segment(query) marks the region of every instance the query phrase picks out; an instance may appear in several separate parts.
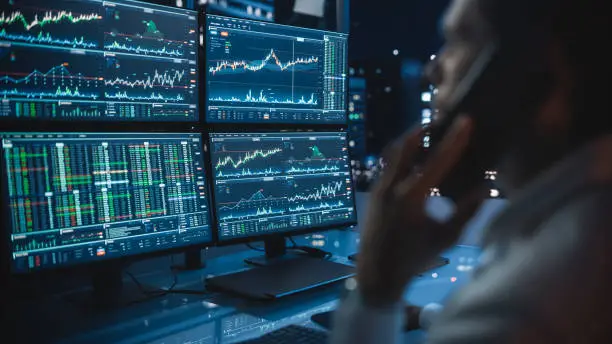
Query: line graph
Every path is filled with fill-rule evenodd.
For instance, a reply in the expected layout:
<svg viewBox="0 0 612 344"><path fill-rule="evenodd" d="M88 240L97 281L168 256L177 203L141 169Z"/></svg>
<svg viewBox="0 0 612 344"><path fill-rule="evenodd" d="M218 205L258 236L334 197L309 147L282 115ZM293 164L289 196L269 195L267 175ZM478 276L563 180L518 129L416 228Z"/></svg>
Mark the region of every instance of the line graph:
<svg viewBox="0 0 612 344"><path fill-rule="evenodd" d="M84 36L72 38L55 38L49 33L45 33L41 32L37 35L21 34L14 34L8 33L4 28L0 32L0 39L37 44L46 44L88 49L98 47L98 43L94 41L89 41L85 40Z"/></svg>
<svg viewBox="0 0 612 344"><path fill-rule="evenodd" d="M195 28L190 30L186 34L184 26L175 24L172 20L154 13L145 13L131 9L107 9L110 16L107 29L104 33L104 50L108 51L163 58L186 58L195 59L197 55L193 52L197 45L196 39L197 35Z"/></svg>
<svg viewBox="0 0 612 344"><path fill-rule="evenodd" d="M253 90L249 90L247 94L242 98L232 96L226 97L219 97L208 99L211 101L225 102L236 103L252 103L275 104L281 104L304 105L318 105L318 101L315 97L315 93L311 93L309 98L307 99L303 96L296 100L293 98L289 98L283 99L265 95L263 90L260 91L259 96L253 96L252 91Z"/></svg>
<svg viewBox="0 0 612 344"><path fill-rule="evenodd" d="M288 210L291 213L296 213L308 211L325 210L340 208L344 207L345 205L346 204L341 201L340 201L332 203L322 202L318 204L310 206L300 205L296 207L289 207Z"/></svg>
<svg viewBox="0 0 612 344"><path fill-rule="evenodd" d="M61 10L21 10L9 11L0 13L0 39L16 42L45 46L56 46L69 48L94 49L100 46L93 33L96 25L105 18L88 8L82 11L70 10L65 9Z"/></svg>
<svg viewBox="0 0 612 344"><path fill-rule="evenodd" d="M18 97L25 97L29 99L46 99L71 98L86 99L95 100L99 98L99 95L94 93L84 93L80 92L78 86L74 89L67 87L64 88L58 87L55 92L48 92L33 90L21 90L16 88L9 90L0 90L0 96L5 97L13 96Z"/></svg>
<svg viewBox="0 0 612 344"><path fill-rule="evenodd" d="M307 194L298 194L291 196L287 198L289 202L297 202L317 200L321 200L325 198L332 197L336 197L339 192L345 187L345 183L342 181L338 181L333 183L328 183L327 185L321 184L321 186L312 192Z"/></svg>
<svg viewBox="0 0 612 344"><path fill-rule="evenodd" d="M96 82L100 79L97 77L88 77L80 73L74 74L69 70L69 63L63 63L53 67L46 72L42 72L36 69L22 78L18 78L12 77L21 74L19 73L7 73L2 77L0 77L0 83L23 84L39 84L37 83L45 84L54 82L59 79L64 81L69 78L71 81L78 80L83 80Z"/></svg>
<svg viewBox="0 0 612 344"><path fill-rule="evenodd" d="M133 88L140 87L144 89L158 87L166 87L170 88L175 87L176 84L181 82L185 76L186 72L185 70L164 71L162 74L156 69L153 74L146 76L146 79L139 79L131 80L128 78L123 78L117 77L111 80L105 80L104 82L105 86L121 86ZM187 86L180 86L183 87Z"/></svg>
<svg viewBox="0 0 612 344"><path fill-rule="evenodd" d="M279 71L285 71L295 66L302 65L309 65L318 64L319 60L318 56L302 57L295 58L284 63L280 60L275 51L271 49L269 54L259 61L247 61L243 60L237 61L223 61L217 62L217 65L209 68L209 73L215 75L221 72L229 70L232 72L241 71L257 72L269 66L272 66L271 70L278 68Z"/></svg>
<svg viewBox="0 0 612 344"><path fill-rule="evenodd" d="M105 98L110 100L131 101L147 101L170 102L182 102L185 98L180 94L173 96L169 96L154 92L148 95L139 95L129 94L126 92L117 92L113 93L105 92Z"/></svg>
<svg viewBox="0 0 612 344"><path fill-rule="evenodd" d="M300 140L288 140L272 139L264 141L252 141L248 139L225 140L221 142L215 142L212 146L212 158L214 162L214 172L217 178L230 180L237 179L276 176L292 176L325 174L341 172L347 169L344 159L348 156L341 140L333 139L316 141L315 145L307 136Z"/></svg>
<svg viewBox="0 0 612 344"><path fill-rule="evenodd" d="M323 92L324 46L322 41L300 39L289 35L284 35L275 30L273 35L263 35L245 30L229 30L226 35L218 34L218 29L209 29L207 37L207 64L206 69L208 76L207 98L209 105L220 108L208 112L210 121L238 121L248 117L253 118L252 111L266 111L266 114L250 120L276 122L282 120L278 117L295 113L298 117L311 115L323 107ZM231 112L231 119L220 118L220 112Z"/></svg>
<svg viewBox="0 0 612 344"><path fill-rule="evenodd" d="M187 63L178 63L120 56L106 58L104 86L106 100L126 102L146 102L184 104L192 104L197 103L197 78L193 68Z"/></svg>
<svg viewBox="0 0 612 344"><path fill-rule="evenodd" d="M176 57L180 57L185 56L183 52L178 50L165 47L159 48L148 48L137 45L135 46L124 43L120 43L114 40L113 42L104 46L105 49L133 53L137 54L152 55L165 56Z"/></svg>
<svg viewBox="0 0 612 344"><path fill-rule="evenodd" d="M261 189L254 193L248 198L243 198L241 199L232 206L224 206L220 207L220 210L233 210L238 208L250 202L259 201L263 201L267 199L268 199L268 197L264 195L264 191L265 190Z"/></svg>
<svg viewBox="0 0 612 344"><path fill-rule="evenodd" d="M245 168L235 172L225 172L221 170L216 173L217 178L232 178L249 177L272 176L284 174L282 170L271 168L260 170Z"/></svg>
<svg viewBox="0 0 612 344"><path fill-rule="evenodd" d="M0 109L0 117L22 118L95 120L114 121L179 122L196 120L199 116L198 39L198 20L183 9L168 8L162 11L158 5L143 3L136 7L126 2L84 1L10 0L0 10L0 41L5 42L0 57L0 97L5 98L5 106Z"/></svg>
<svg viewBox="0 0 612 344"><path fill-rule="evenodd" d="M246 198L242 198L236 202L231 202L219 208L219 210L223 215L219 216L221 221L229 221L240 220L255 217L264 217L284 214L286 210L281 199L277 199L270 196L266 196L263 189L259 189L248 197Z"/></svg>
<svg viewBox="0 0 612 344"><path fill-rule="evenodd" d="M103 17L96 13L80 14L73 14L73 12L60 10L62 11L46 11L41 19L38 14L35 14L33 19L28 19L21 11L17 11L7 14L3 11L0 15L0 25L5 25L18 24L22 25L25 30L29 31L34 28L42 28L47 25L60 23L64 21L74 24L82 22L90 22L104 19Z"/></svg>
<svg viewBox="0 0 612 344"><path fill-rule="evenodd" d="M213 162L215 203L220 223L222 236L241 236L271 231L288 230L341 222L345 223L354 217L352 183L349 170L348 156L345 150L346 144L346 134L313 132L295 133L276 132L247 134L231 133L211 133L211 158Z"/></svg>
<svg viewBox="0 0 612 344"><path fill-rule="evenodd" d="M265 159L276 154L280 153L284 150L280 148L276 148L269 150L257 150L250 152L245 152L245 154L236 158L229 156L224 157L226 158L220 158L216 164L215 167L217 170L223 167L230 166L234 168L238 168L250 162L259 158Z"/></svg>
<svg viewBox="0 0 612 344"><path fill-rule="evenodd" d="M345 181L339 179L339 181L320 184L317 188L312 188L307 185L301 187L289 182L276 182L269 184L268 189L285 195L281 196L273 196L268 192L263 189L259 189L248 196L235 201L222 202L219 208L221 222L244 220L252 218L263 218L281 215L334 209L341 208L346 206L346 199ZM231 193L246 191L244 187L236 185L235 190Z"/></svg>
<svg viewBox="0 0 612 344"><path fill-rule="evenodd" d="M220 220L223 221L241 220L250 218L255 217L269 216L280 215L284 214L286 212L283 210L276 210L270 207L271 208L258 208L254 211L246 212L240 212L234 213L221 217Z"/></svg>
<svg viewBox="0 0 612 344"><path fill-rule="evenodd" d="M319 168L315 167L309 167L303 168L292 166L287 170L288 175L289 174L298 174L321 173L330 173L342 171L340 167L336 165L326 165L324 166Z"/></svg>

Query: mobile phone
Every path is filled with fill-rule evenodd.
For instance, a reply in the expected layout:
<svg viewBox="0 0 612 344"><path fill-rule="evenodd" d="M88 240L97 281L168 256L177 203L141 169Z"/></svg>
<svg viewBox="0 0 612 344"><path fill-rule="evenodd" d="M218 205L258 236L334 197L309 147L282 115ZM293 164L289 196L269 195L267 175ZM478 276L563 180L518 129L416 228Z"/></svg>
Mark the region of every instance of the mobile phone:
<svg viewBox="0 0 612 344"><path fill-rule="evenodd" d="M520 134L521 128L528 127L532 115L548 93L552 84L552 78L545 61L546 56L541 42L536 39L515 40L502 42L496 40L483 48L452 95L449 108L433 123L428 132L435 152L436 143L441 142L457 117L464 114L473 117L475 126L473 135L462 159L447 178L438 187L442 195L456 200L464 196L484 181L485 172L495 166L502 152L509 147ZM429 152L421 162L426 161Z"/></svg>

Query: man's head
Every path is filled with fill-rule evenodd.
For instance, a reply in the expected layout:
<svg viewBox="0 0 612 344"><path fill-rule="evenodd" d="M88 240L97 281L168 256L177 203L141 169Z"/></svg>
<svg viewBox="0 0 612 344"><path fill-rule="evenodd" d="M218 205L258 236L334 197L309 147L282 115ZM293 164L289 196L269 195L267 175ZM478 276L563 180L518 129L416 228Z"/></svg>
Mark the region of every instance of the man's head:
<svg viewBox="0 0 612 344"><path fill-rule="evenodd" d="M498 154L501 160L500 173L512 186L519 187L577 146L611 129L610 122L603 114L596 115L596 110L602 111L602 90L595 89L594 82L600 77L606 80L610 75L609 63L602 58L606 53L594 51L604 42L609 31L610 20L601 0L544 0L536 1L516 0L512 1L494 0L454 0L444 17L444 33L446 41L444 48L430 67L430 77L437 86L436 105L443 113L451 104L452 96L471 65L485 47L493 41L513 42L513 49L529 49L521 46L521 37L529 37L540 48L538 53L550 79L550 86L532 110L521 111L522 128L515 131L511 144L506 145ZM501 111L509 104L499 104L500 110L485 114L495 121L500 116L509 116ZM491 87L503 89L505 80L502 76L491 83ZM516 72L525 67L516 63Z"/></svg>

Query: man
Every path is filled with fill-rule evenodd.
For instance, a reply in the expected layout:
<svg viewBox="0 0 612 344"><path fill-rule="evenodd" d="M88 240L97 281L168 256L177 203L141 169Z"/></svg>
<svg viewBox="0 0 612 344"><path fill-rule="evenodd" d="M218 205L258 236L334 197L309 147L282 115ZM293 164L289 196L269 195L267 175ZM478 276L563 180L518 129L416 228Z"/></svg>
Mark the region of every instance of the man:
<svg viewBox="0 0 612 344"><path fill-rule="evenodd" d="M607 102L610 65L608 54L598 50L610 33L610 13L601 0L566 0L550 1L454 0L445 17L444 26L447 43L431 69L431 76L438 89L436 105L443 114L452 102L452 96L484 46L501 32L511 37L513 26L530 20L543 31L541 45L550 83L548 92L530 112L516 114L525 117L522 127L509 127L511 140L496 152L501 185L508 196L509 206L490 226L485 234L482 260L471 281L451 298L428 330L427 342L435 344L480 343L612 343L612 213L612 126ZM421 133L417 131L403 138L389 161L389 166L373 192L367 221L364 225L356 281L336 313L331 343L398 343L405 322L402 301L405 288L422 264L452 245L483 199L478 191L458 200L454 218L443 224L430 220L424 212L424 194L450 177L465 155L475 131L477 118L471 114L458 116L449 132L419 173L414 173L412 163L417 152ZM504 11L504 5L525 3L521 12ZM502 87L505 79L498 79L491 87ZM512 104L499 104L500 112Z"/></svg>

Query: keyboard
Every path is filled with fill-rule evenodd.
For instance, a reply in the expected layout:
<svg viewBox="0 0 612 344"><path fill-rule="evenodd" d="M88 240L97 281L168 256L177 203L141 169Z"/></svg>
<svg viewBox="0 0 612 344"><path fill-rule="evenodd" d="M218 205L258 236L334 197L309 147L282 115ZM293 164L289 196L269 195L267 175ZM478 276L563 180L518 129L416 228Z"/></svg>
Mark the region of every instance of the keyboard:
<svg viewBox="0 0 612 344"><path fill-rule="evenodd" d="M327 343L328 339L327 333L323 331L296 325L289 325L291 326L284 327L272 332L257 338L237 343L238 344L313 344L323 344Z"/></svg>

